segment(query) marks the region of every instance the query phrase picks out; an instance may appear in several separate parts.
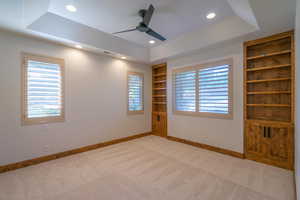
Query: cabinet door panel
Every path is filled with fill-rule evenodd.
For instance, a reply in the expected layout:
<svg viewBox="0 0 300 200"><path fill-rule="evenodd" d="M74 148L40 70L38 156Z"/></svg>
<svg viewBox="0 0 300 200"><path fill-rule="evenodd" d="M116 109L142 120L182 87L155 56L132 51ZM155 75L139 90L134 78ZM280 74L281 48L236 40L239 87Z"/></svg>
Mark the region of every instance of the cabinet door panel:
<svg viewBox="0 0 300 200"><path fill-rule="evenodd" d="M292 132L292 128L287 126L271 126L270 129L269 139L269 143L268 158L273 161L287 165L292 165L293 161L293 153Z"/></svg>
<svg viewBox="0 0 300 200"><path fill-rule="evenodd" d="M249 122L248 124L247 122L246 135L246 149L247 153L251 153L251 154L259 156L263 156L266 154L266 150L267 150L266 146L264 143L262 133L263 135L263 127L258 123L253 123Z"/></svg>
<svg viewBox="0 0 300 200"><path fill-rule="evenodd" d="M159 123L157 119L158 119L158 114L156 113L152 113L152 130L153 134L158 135L159 133Z"/></svg>
<svg viewBox="0 0 300 200"><path fill-rule="evenodd" d="M152 113L152 130L153 134L160 136L164 136L163 137L167 136L167 116L165 112L154 112L156 113Z"/></svg>
<svg viewBox="0 0 300 200"><path fill-rule="evenodd" d="M248 121L246 124L246 145L245 149L246 157L249 159L289 169L293 169L293 164L294 160L293 155L293 130L292 125L288 124L282 124L274 122L258 122Z"/></svg>

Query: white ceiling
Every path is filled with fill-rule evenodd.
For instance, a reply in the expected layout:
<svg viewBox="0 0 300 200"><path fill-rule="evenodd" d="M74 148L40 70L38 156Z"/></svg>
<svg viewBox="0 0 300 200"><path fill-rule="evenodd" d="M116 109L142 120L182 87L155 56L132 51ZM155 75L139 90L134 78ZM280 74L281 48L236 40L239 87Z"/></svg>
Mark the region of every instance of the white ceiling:
<svg viewBox="0 0 300 200"><path fill-rule="evenodd" d="M125 56L129 59L148 63L188 53L194 50L238 37L250 35L258 37L288 30L294 28L295 8L296 0L0 0L0 28L23 33L72 46L76 44L81 44L83 49L97 52L110 51L115 57ZM134 28L141 20L137 13L141 9L146 8L152 3L156 9L149 27L165 36L168 40L164 42L158 42L154 45L147 44L149 40L154 38L140 32L127 33L115 36L110 33L130 28ZM67 11L64 6L70 3L74 4L78 10L74 13ZM213 20L207 20L205 15L209 12L215 12L218 16Z"/></svg>
<svg viewBox="0 0 300 200"><path fill-rule="evenodd" d="M146 9L151 4L153 4L156 10L154 12L150 27L164 36L169 40L171 40L181 35L198 29L210 24L215 23L227 17L236 15L235 14L226 0L125 0L72 0L51 0L50 4L49 11L53 13L66 18L89 26L108 33L111 33L136 27L141 20L137 13L141 9ZM145 46L149 46L148 41L153 38L144 33L136 31L134 32L120 34L116 35L125 39ZM77 12L71 13L65 9L65 5L71 2L78 8ZM213 12L217 13L216 19L210 21L206 19L206 13Z"/></svg>

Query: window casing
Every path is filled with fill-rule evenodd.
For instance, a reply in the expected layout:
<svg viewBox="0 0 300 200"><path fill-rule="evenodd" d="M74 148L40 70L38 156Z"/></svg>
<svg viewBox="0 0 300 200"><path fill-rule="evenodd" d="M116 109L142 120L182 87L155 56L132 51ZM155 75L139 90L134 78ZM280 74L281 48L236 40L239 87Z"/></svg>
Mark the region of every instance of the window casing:
<svg viewBox="0 0 300 200"><path fill-rule="evenodd" d="M65 120L64 101L64 60L57 58L53 58L42 56L23 53L22 66L22 109L22 124L27 125L47 123L62 122Z"/></svg>
<svg viewBox="0 0 300 200"><path fill-rule="evenodd" d="M136 72L130 72L130 70L127 74L127 113L130 114L143 114L144 112L144 76L142 73Z"/></svg>
<svg viewBox="0 0 300 200"><path fill-rule="evenodd" d="M192 115L217 118L227 118L231 119L233 110L232 107L232 70L233 60L231 59L221 60L221 61L202 64L190 67L185 67L173 70L173 111L175 114Z"/></svg>

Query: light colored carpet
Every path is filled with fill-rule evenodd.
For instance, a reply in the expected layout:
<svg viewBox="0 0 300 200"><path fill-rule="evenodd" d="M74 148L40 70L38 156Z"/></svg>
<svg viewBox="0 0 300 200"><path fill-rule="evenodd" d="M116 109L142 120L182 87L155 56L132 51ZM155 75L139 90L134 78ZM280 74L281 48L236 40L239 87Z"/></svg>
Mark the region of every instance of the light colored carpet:
<svg viewBox="0 0 300 200"><path fill-rule="evenodd" d="M289 171L246 160L235 158L167 140L156 136L149 136L143 138L76 155L5 173L0 175L0 200L7 200L197 200L294 200L293 174Z"/></svg>

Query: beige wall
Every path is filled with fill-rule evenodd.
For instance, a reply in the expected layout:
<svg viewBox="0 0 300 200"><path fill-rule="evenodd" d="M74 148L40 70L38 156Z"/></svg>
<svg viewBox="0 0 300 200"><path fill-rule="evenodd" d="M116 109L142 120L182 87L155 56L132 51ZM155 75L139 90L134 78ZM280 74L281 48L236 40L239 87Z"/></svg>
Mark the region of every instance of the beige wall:
<svg viewBox="0 0 300 200"><path fill-rule="evenodd" d="M230 41L213 47L204 49L187 56L168 60L168 114L169 112L168 121L168 134L172 136L210 145L238 152L243 152L243 56L242 41ZM219 60L225 58L233 58L234 62L233 71L233 81L234 85L233 94L233 120L208 118L202 117L177 115L172 113L172 69L185 66L190 66L194 64L199 64Z"/></svg>
<svg viewBox="0 0 300 200"><path fill-rule="evenodd" d="M150 116L151 106L151 70L149 66L115 59L107 56L99 55L50 43L43 41L25 37L7 32L0 32L0 135L0 165L6 164L50 154L101 142L145 132L151 131L151 120ZM20 115L20 104L21 52L27 52L56 57L64 58L66 63L66 121L63 123L59 123L44 125L21 126ZM145 76L145 115L127 115L126 98L126 74L127 70L143 72Z"/></svg>

